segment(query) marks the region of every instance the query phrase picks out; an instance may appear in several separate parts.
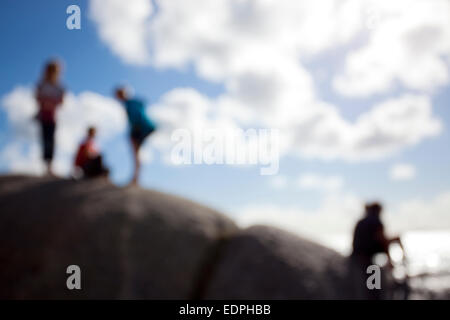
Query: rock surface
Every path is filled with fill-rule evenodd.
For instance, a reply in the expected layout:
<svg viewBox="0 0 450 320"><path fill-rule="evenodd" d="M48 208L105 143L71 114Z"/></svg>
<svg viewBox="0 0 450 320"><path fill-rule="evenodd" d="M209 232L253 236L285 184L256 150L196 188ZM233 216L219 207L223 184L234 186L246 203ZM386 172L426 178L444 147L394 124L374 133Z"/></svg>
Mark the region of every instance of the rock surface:
<svg viewBox="0 0 450 320"><path fill-rule="evenodd" d="M264 226L255 226L239 232L227 241L223 246L220 260L204 297L210 299L338 299L344 297L342 289L345 285L345 258L331 250L309 241L275 228Z"/></svg>
<svg viewBox="0 0 450 320"><path fill-rule="evenodd" d="M104 180L77 181L19 176L0 176L0 299L188 299L192 298L281 299L312 299L341 298L344 285L344 258L331 250L278 229L260 226L240 230L230 219L214 210L178 197L136 187L119 188ZM66 286L66 268L70 265L79 265L82 273L82 290L68 290Z"/></svg>

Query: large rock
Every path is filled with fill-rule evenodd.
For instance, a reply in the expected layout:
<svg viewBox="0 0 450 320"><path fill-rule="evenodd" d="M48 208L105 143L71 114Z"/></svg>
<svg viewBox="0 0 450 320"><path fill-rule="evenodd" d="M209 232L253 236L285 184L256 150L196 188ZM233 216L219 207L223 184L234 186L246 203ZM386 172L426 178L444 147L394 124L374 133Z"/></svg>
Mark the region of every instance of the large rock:
<svg viewBox="0 0 450 320"><path fill-rule="evenodd" d="M203 268L214 251L217 240L237 230L235 224L224 216L208 208L177 197L137 188L118 188L103 180L82 181L54 180L20 177L6 177L0 179L0 298L119 298L180 299L197 297L197 284L202 282ZM69 291L66 287L66 268L70 265L79 265L82 273L82 290Z"/></svg>
<svg viewBox="0 0 450 320"><path fill-rule="evenodd" d="M342 290L345 285L346 270L344 257L329 249L281 230L275 228L263 226L254 226L242 231L223 243L221 255L213 276L205 293L205 298L216 299L335 299L348 297Z"/></svg>
<svg viewBox="0 0 450 320"><path fill-rule="evenodd" d="M86 299L108 298L113 299L187 299L191 298L282 299L316 299L349 297L345 284L345 263L343 257L331 250L281 230L260 226L240 231L231 220L216 211L184 199L154 191L137 188L119 188L102 179L85 181L10 176L0 178L0 298L15 299L39 298ZM66 268L70 265L79 265L82 273L82 290L68 290L66 286Z"/></svg>

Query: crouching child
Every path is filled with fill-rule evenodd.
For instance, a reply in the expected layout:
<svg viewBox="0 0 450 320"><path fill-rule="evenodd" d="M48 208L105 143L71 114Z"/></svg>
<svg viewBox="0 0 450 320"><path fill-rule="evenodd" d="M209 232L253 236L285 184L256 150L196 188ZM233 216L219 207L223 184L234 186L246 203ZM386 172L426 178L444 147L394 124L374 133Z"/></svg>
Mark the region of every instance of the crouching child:
<svg viewBox="0 0 450 320"><path fill-rule="evenodd" d="M109 170L104 166L103 162L102 157L96 145L95 140L96 132L96 128L92 127L88 127L87 136L84 140L80 145L77 152L74 165L75 167L75 173L76 177L93 178L103 176L108 176Z"/></svg>

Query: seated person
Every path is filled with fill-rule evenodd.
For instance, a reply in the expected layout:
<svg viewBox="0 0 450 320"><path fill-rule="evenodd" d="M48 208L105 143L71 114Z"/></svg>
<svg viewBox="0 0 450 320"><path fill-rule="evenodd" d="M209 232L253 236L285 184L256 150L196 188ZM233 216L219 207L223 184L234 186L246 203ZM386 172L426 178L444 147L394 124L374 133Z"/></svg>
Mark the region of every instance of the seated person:
<svg viewBox="0 0 450 320"><path fill-rule="evenodd" d="M96 129L93 127L89 127L87 133L87 137L81 144L78 149L75 159L75 167L79 172L80 170L83 177L90 178L101 176L104 176L108 174L109 170L104 167L103 163L102 158L95 143Z"/></svg>

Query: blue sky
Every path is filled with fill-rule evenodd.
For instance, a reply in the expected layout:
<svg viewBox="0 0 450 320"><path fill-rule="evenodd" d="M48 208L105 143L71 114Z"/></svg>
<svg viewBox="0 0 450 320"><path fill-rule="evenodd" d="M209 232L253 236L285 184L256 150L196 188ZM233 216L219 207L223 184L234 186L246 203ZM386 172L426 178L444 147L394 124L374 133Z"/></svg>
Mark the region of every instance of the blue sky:
<svg viewBox="0 0 450 320"><path fill-rule="evenodd" d="M243 223L258 222L256 213L260 210L264 221L264 206L271 206L280 210L279 219L283 221L283 211L298 211L298 218L324 214L322 223L327 223L329 210L326 199L351 199L350 210L360 210L354 204L373 199L381 199L395 216L397 209L407 216L408 211L420 210L430 203L430 209L442 210L442 203L435 199L450 191L450 136L448 130L450 122L448 77L431 88L422 85L421 81L409 82L398 70L387 89L374 89L364 94L358 93L358 87L350 94L339 91L333 83L334 77L347 72L346 62L352 52L367 45L375 31L357 30L354 37L322 49L315 49L301 58L301 67L308 72L314 84L315 100L333 105L345 121L353 123L377 105L405 94L426 96L431 100L432 116L442 124L438 133L431 135L422 134L418 129L418 143L401 145L377 158L364 159L361 150L353 161L339 155L331 160L316 154L310 157L296 154L302 151L302 144L289 146L293 150L280 156L279 187L274 186L274 176L260 176L259 167L241 168L225 165L196 165L176 167L162 161L161 151L152 146L152 137L147 144L153 155L153 160L144 166L141 177L142 186L178 194L222 210L239 219L241 214L250 216ZM76 96L88 91L111 99L113 87L120 83L128 83L150 106L154 104L164 107L163 96L178 88L191 88L212 101L227 93L227 83L239 78L226 72L217 80L201 71L199 59L194 54L184 59L181 67L174 61L164 59L171 56L169 50L148 37L149 46L157 53L146 63L135 63L128 53L114 48L115 42L100 34L106 20L98 19L87 1L37 1L3 0L0 12L0 30L2 42L0 53L1 68L0 97L5 97L19 86L32 88L38 79L43 64L49 57L58 56L65 62L63 81L67 89ZM125 184L131 176L132 166L130 148L125 131L101 142L111 169L113 181L120 185ZM0 153L16 139L16 131L9 118L7 109L0 108ZM67 30L66 25L66 7L75 3L81 8L82 30ZM406 164L415 169L415 174L402 180L393 180L388 173L397 164ZM298 180L306 175L315 177L321 182L313 186L299 186ZM0 169L4 172L14 171L9 160L0 157ZM443 49L442 57L446 75L449 70L450 52ZM330 176L342 181L338 187L326 187ZM185 14L208 14L200 5ZM190 47L180 48L202 56L201 47L194 50ZM299 42L299 48L313 48L314 43ZM166 42L174 41L174 51L181 44L167 36ZM168 5L160 9L162 13L175 10ZM278 220L272 213L267 213L267 221ZM104 1L104 14L108 14L108 1ZM427 64L417 64L425 74ZM449 217L441 225L450 227ZM180 24L176 30L185 28L181 19ZM155 26L152 36L159 35ZM444 26L444 32L450 32L448 25ZM337 205L336 210L348 210ZM430 83L437 80L430 75ZM186 35L196 40L197 35ZM267 123L261 122L261 127L267 127ZM151 23L152 15L145 18ZM433 57L434 52L424 52ZM417 66L412 63L409 68L413 69ZM153 10L156 17L161 13ZM418 17L418 22L426 18ZM407 207L410 202L415 207Z"/></svg>

